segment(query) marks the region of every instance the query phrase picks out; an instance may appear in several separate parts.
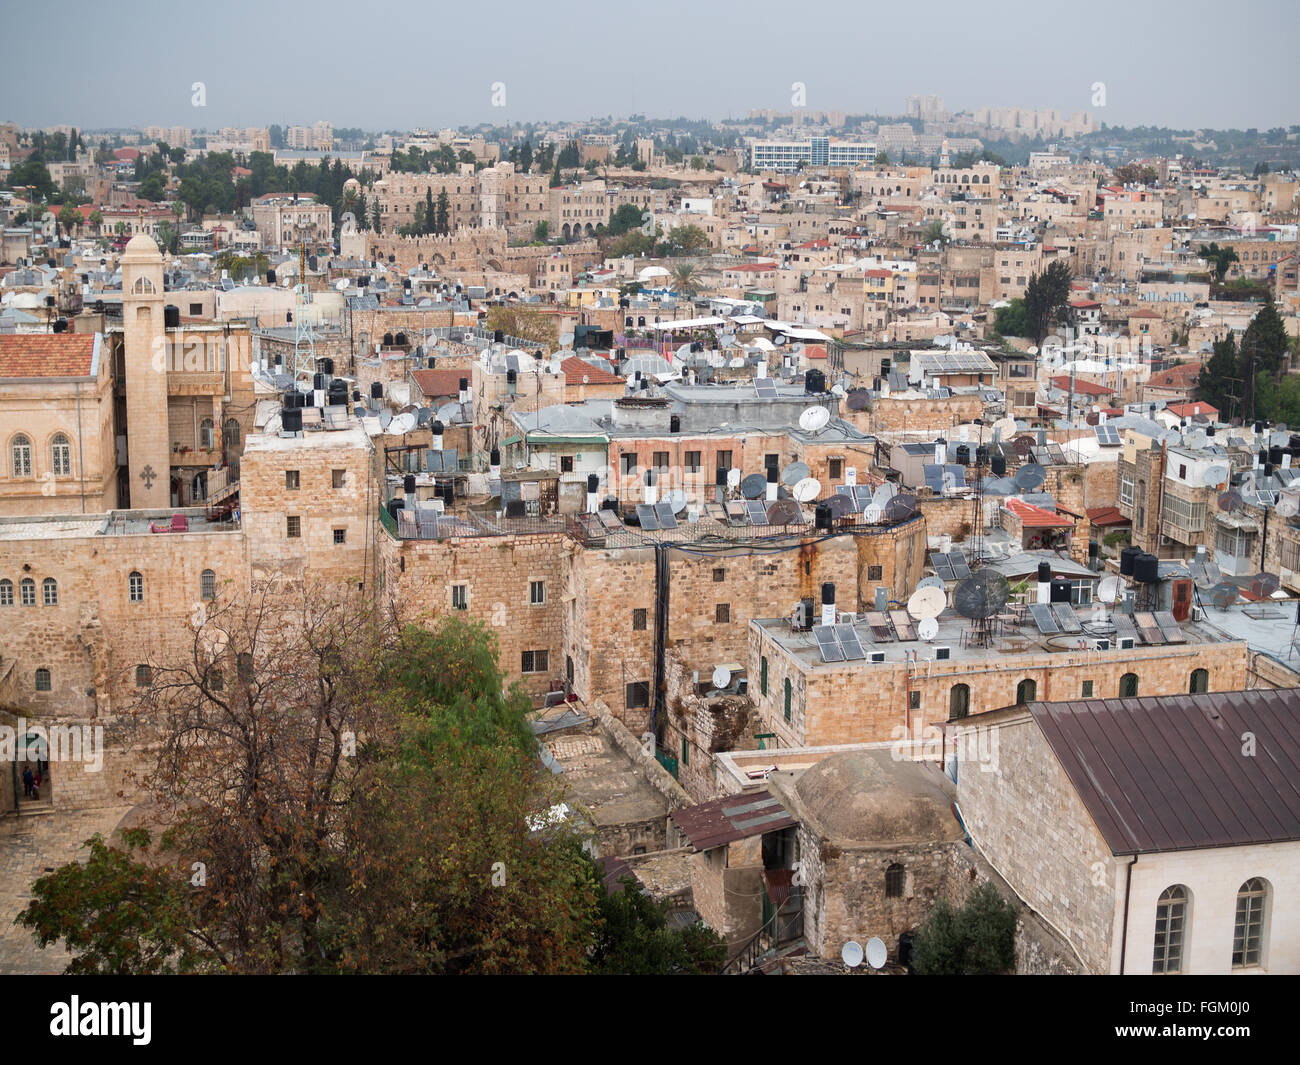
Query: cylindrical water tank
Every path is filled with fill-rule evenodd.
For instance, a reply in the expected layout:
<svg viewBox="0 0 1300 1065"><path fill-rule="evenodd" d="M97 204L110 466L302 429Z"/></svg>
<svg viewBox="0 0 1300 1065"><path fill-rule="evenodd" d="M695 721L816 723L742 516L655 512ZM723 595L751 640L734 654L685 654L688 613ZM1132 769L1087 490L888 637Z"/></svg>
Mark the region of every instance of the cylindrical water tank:
<svg viewBox="0 0 1300 1065"><path fill-rule="evenodd" d="M1156 556L1148 553L1142 553L1134 561L1134 577L1137 582L1145 584L1158 583L1159 579L1158 560Z"/></svg>
<svg viewBox="0 0 1300 1065"><path fill-rule="evenodd" d="M1070 603L1072 587L1070 580L1065 577L1056 577L1051 580L1050 593L1050 603Z"/></svg>
<svg viewBox="0 0 1300 1065"><path fill-rule="evenodd" d="M1122 576L1133 577L1135 569L1135 562L1138 556L1143 554L1142 550L1135 546L1130 545L1122 549L1120 555L1120 573Z"/></svg>
<svg viewBox="0 0 1300 1065"><path fill-rule="evenodd" d="M1002 477L1006 475L1007 468L1007 464L1005 456L1000 454L992 456L991 467L993 475L997 477Z"/></svg>
<svg viewBox="0 0 1300 1065"><path fill-rule="evenodd" d="M281 419L282 427L285 432L302 432L302 411L299 407L294 409L284 409L281 413Z"/></svg>

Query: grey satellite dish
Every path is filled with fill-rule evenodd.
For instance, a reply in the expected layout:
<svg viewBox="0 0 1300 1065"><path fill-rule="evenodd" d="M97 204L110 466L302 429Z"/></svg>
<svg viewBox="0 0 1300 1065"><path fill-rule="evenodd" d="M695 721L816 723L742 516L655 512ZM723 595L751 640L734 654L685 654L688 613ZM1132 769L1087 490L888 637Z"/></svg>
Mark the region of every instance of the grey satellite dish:
<svg viewBox="0 0 1300 1065"><path fill-rule="evenodd" d="M1237 586L1227 581L1222 581L1214 586L1209 592L1212 603L1221 610L1225 610L1237 601L1240 592Z"/></svg>
<svg viewBox="0 0 1300 1065"><path fill-rule="evenodd" d="M1226 484L1230 476L1230 468L1225 465L1221 465L1216 464L1210 466L1205 469L1202 480L1204 485L1215 487Z"/></svg>
<svg viewBox="0 0 1300 1065"><path fill-rule="evenodd" d="M826 408L818 406L805 408L799 418L799 425L805 432L817 433L826 427L830 419L830 413Z"/></svg>
<svg viewBox="0 0 1300 1065"><path fill-rule="evenodd" d="M917 632L920 639L927 642L933 641L937 637L939 629L938 623L935 618L925 618L919 621L917 628Z"/></svg>
<svg viewBox="0 0 1300 1065"><path fill-rule="evenodd" d="M1109 576L1104 578L1099 582L1097 590L1097 598L1099 602L1106 604L1116 604L1119 600L1122 586L1119 578L1115 576Z"/></svg>
<svg viewBox="0 0 1300 1065"><path fill-rule="evenodd" d="M887 949L885 944L879 937L873 937L868 943L866 949L866 960L874 969L880 969L887 963Z"/></svg>
<svg viewBox="0 0 1300 1065"><path fill-rule="evenodd" d="M917 585L916 590L928 588L936 588L942 591L945 589L944 582L937 576L930 576L921 579Z"/></svg>
<svg viewBox="0 0 1300 1065"><path fill-rule="evenodd" d="M842 385L838 383L831 388L831 393L841 398L842 398L846 395L846 391Z"/></svg>
<svg viewBox="0 0 1300 1065"><path fill-rule="evenodd" d="M941 581L938 587L923 587L919 586L909 599L906 608L909 615L918 620L929 618L936 618L940 615L947 604L947 597ZM938 581L939 578L926 578Z"/></svg>
<svg viewBox="0 0 1300 1065"><path fill-rule="evenodd" d="M347 278L343 278L336 282L335 286L336 290L341 291L345 290L348 286L349 282Z"/></svg>
<svg viewBox="0 0 1300 1065"><path fill-rule="evenodd" d="M574 333L570 332L566 332L559 337L559 342L563 348L568 348L573 344L575 337Z"/></svg>
<svg viewBox="0 0 1300 1065"><path fill-rule="evenodd" d="M1266 572L1260 572L1253 577L1249 586L1251 594L1260 599L1270 598L1280 587L1280 581L1277 575Z"/></svg>
<svg viewBox="0 0 1300 1065"><path fill-rule="evenodd" d="M674 489L667 494L665 500L669 505L675 515L679 514L687 507L689 500L687 493L682 489Z"/></svg>
<svg viewBox="0 0 1300 1065"><path fill-rule="evenodd" d="M726 334L720 338L720 346L724 348L731 348L737 346L737 341L734 335Z"/></svg>
<svg viewBox="0 0 1300 1065"><path fill-rule="evenodd" d="M1015 419L1009 417L1005 417L994 422L991 428L994 441L998 441L1008 439L1017 431Z"/></svg>
<svg viewBox="0 0 1300 1065"><path fill-rule="evenodd" d="M1231 513L1241 509L1244 505L1244 501L1240 493L1235 489L1229 489L1218 496L1217 504L1220 510Z"/></svg>
<svg viewBox="0 0 1300 1065"><path fill-rule="evenodd" d="M1023 491L1031 491L1042 485L1046 478L1046 471L1042 466L1036 463L1029 463L1020 467L1016 472L1013 478L1015 485Z"/></svg>
<svg viewBox="0 0 1300 1065"><path fill-rule="evenodd" d="M408 413L404 413L393 418L388 427L388 432L393 435L403 435L413 430L417 423L417 419L416 415Z"/></svg>
<svg viewBox="0 0 1300 1065"><path fill-rule="evenodd" d="M954 605L958 613L971 620L984 620L998 613L1005 605L1010 594L1010 589L1006 578L990 569L981 569L958 584L953 594Z"/></svg>
<svg viewBox="0 0 1300 1065"><path fill-rule="evenodd" d="M1276 505L1276 511L1279 516L1285 518L1295 517L1300 512L1300 508L1295 497L1289 496L1282 496Z"/></svg>
<svg viewBox="0 0 1300 1065"><path fill-rule="evenodd" d="M768 505L767 516L769 524L778 525L787 525L802 524L804 519L798 502L792 499L785 499L776 501Z"/></svg>
<svg viewBox="0 0 1300 1065"><path fill-rule="evenodd" d="M723 666L719 666L712 672L712 682L715 688L722 689L726 687L730 682L731 678L731 674L729 670Z"/></svg>
<svg viewBox="0 0 1300 1065"><path fill-rule="evenodd" d="M827 500L832 519L840 519L850 517L854 512L853 504L849 497L836 493Z"/></svg>
<svg viewBox="0 0 1300 1065"><path fill-rule="evenodd" d="M772 343L776 346L783 346L786 342L786 338L784 335L778 334L773 339Z"/></svg>
<svg viewBox="0 0 1300 1065"><path fill-rule="evenodd" d="M850 968L856 968L860 966L864 959L864 951L861 945L854 941L850 941L845 943L842 949L841 956L844 964Z"/></svg>
<svg viewBox="0 0 1300 1065"><path fill-rule="evenodd" d="M767 483L765 475L756 473L745 477L741 483L741 493L746 499L757 500L764 497Z"/></svg>
<svg viewBox="0 0 1300 1065"><path fill-rule="evenodd" d="M898 494L898 487L892 482L884 482L874 490L872 498L872 505L883 509L890 499Z"/></svg>
<svg viewBox="0 0 1300 1065"><path fill-rule="evenodd" d="M869 391L865 389L854 389L849 392L846 399L846 406L851 411L861 411L869 409L871 401L871 395Z"/></svg>
<svg viewBox="0 0 1300 1065"><path fill-rule="evenodd" d="M793 491L794 499L801 503L811 501L817 498L821 491L821 483L815 478L808 477L799 481L794 487Z"/></svg>
<svg viewBox="0 0 1300 1065"><path fill-rule="evenodd" d="M250 363L250 372L254 373L258 373L261 368L260 362L257 360L251 360Z"/></svg>
<svg viewBox="0 0 1300 1065"><path fill-rule="evenodd" d="M794 462L789 465L781 472L780 479L782 483L788 486L794 486L811 475L811 471L808 465L802 462Z"/></svg>
<svg viewBox="0 0 1300 1065"><path fill-rule="evenodd" d="M733 489L740 486L742 474L740 470L736 468L731 468L727 474L727 485Z"/></svg>
<svg viewBox="0 0 1300 1065"><path fill-rule="evenodd" d="M884 505L884 520L896 522L908 520L916 514L917 510L916 496L906 493L901 493L894 496Z"/></svg>
<svg viewBox="0 0 1300 1065"><path fill-rule="evenodd" d="M676 358L681 359L686 359L691 353L691 346L689 342L679 347L676 352Z"/></svg>
<svg viewBox="0 0 1300 1065"><path fill-rule="evenodd" d="M1186 446L1192 449L1201 449L1208 445L1209 439L1206 433L1202 431L1194 431L1187 434L1184 442Z"/></svg>

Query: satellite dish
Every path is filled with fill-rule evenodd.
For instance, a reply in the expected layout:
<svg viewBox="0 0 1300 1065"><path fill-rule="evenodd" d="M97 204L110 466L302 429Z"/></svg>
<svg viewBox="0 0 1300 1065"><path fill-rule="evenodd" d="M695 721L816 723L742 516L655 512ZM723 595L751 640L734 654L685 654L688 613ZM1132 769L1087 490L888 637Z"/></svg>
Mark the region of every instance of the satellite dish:
<svg viewBox="0 0 1300 1065"><path fill-rule="evenodd" d="M1267 442L1270 447L1289 447L1291 432L1278 429L1268 435Z"/></svg>
<svg viewBox="0 0 1300 1065"><path fill-rule="evenodd" d="M574 333L570 332L567 332L559 336L559 341L562 347L569 348L573 344L575 337Z"/></svg>
<svg viewBox="0 0 1300 1065"><path fill-rule="evenodd" d="M417 416L410 413L404 413L393 418L388 427L389 434L396 435L402 435L411 431L415 428L417 421Z"/></svg>
<svg viewBox="0 0 1300 1065"><path fill-rule="evenodd" d="M730 683L731 677L730 671L725 666L719 666L712 672L712 682L715 688L721 689L726 687Z"/></svg>
<svg viewBox="0 0 1300 1065"><path fill-rule="evenodd" d="M828 502L832 519L841 519L851 516L854 511L853 504L849 497L838 493L829 497Z"/></svg>
<svg viewBox="0 0 1300 1065"><path fill-rule="evenodd" d="M878 507L883 508L898 492L897 486L892 482L884 482L875 489L872 499L872 505Z"/></svg>
<svg viewBox="0 0 1300 1065"><path fill-rule="evenodd" d="M1203 475L1203 484L1206 486L1217 487L1227 483L1230 476L1230 468L1225 465L1219 465L1215 464L1206 468Z"/></svg>
<svg viewBox="0 0 1300 1065"><path fill-rule="evenodd" d="M736 468L731 468L727 474L727 486L734 489L739 486L741 482L741 471Z"/></svg>
<svg viewBox="0 0 1300 1065"><path fill-rule="evenodd" d="M1280 581L1277 575L1261 571L1253 577L1249 586L1251 594L1260 599L1270 598L1280 587Z"/></svg>
<svg viewBox="0 0 1300 1065"><path fill-rule="evenodd" d="M902 521L910 519L917 511L916 496L909 494L904 493L894 495L885 505L883 510L885 521Z"/></svg>
<svg viewBox="0 0 1300 1065"><path fill-rule="evenodd" d="M1235 489L1230 489L1219 495L1217 503L1220 510L1229 513L1239 510L1244 506L1244 501L1240 493Z"/></svg>
<svg viewBox="0 0 1300 1065"><path fill-rule="evenodd" d="M261 363L257 360L251 360L250 363L250 372L254 373L258 373L261 368Z"/></svg>
<svg viewBox="0 0 1300 1065"><path fill-rule="evenodd" d="M854 941L848 941L842 948L841 956L844 964L850 968L856 968L861 965L864 959L864 951L861 945Z"/></svg>
<svg viewBox="0 0 1300 1065"><path fill-rule="evenodd" d="M770 504L767 509L768 524L779 525L785 525L802 524L804 520L799 504L794 499L781 499Z"/></svg>
<svg viewBox="0 0 1300 1065"><path fill-rule="evenodd" d="M854 389L847 394L846 401L847 408L851 411L861 411L869 408L871 400L871 395L868 389Z"/></svg>
<svg viewBox="0 0 1300 1065"><path fill-rule="evenodd" d="M817 498L821 491L821 483L815 478L808 477L799 481L793 488L793 496L799 503L808 502Z"/></svg>
<svg viewBox="0 0 1300 1065"><path fill-rule="evenodd" d="M1214 586L1210 591L1210 597L1215 606L1224 611L1238 600L1239 592L1237 586L1227 581L1222 581Z"/></svg>
<svg viewBox="0 0 1300 1065"><path fill-rule="evenodd" d="M885 944L879 937L873 937L868 943L866 949L866 959L871 966L876 969L880 969L887 963L887 949Z"/></svg>
<svg viewBox="0 0 1300 1065"><path fill-rule="evenodd" d="M1296 516L1300 509L1295 498L1291 496L1281 496L1275 508L1277 513L1280 517L1287 518Z"/></svg>
<svg viewBox="0 0 1300 1065"><path fill-rule="evenodd" d="M841 398L842 398L846 395L846 391L842 385L838 383L831 388L831 393Z"/></svg>
<svg viewBox="0 0 1300 1065"><path fill-rule="evenodd" d="M907 605L907 613L917 620L938 618L947 604L947 596L941 581L938 587L918 587L909 599Z"/></svg>
<svg viewBox="0 0 1300 1065"><path fill-rule="evenodd" d="M788 486L797 486L800 481L810 477L811 471L808 465L802 462L794 462L789 465L781 472L780 479L782 483Z"/></svg>
<svg viewBox="0 0 1300 1065"><path fill-rule="evenodd" d="M1005 577L990 569L981 569L958 584L953 595L954 604L959 614L971 620L984 620L999 612L1006 603L1011 591Z"/></svg>
<svg viewBox="0 0 1300 1065"><path fill-rule="evenodd" d="M996 420L991 427L994 441L999 441L1003 439L1008 439L1015 433L1017 428L1014 418L1008 417Z"/></svg>
<svg viewBox="0 0 1300 1065"><path fill-rule="evenodd" d="M347 278L342 278L335 283L336 290L341 291L345 290L348 286L349 282Z"/></svg>
<svg viewBox="0 0 1300 1065"><path fill-rule="evenodd" d="M1097 590L1097 597L1100 602L1107 604L1114 604L1118 602L1121 594L1121 580L1115 576L1109 576L1104 578L1099 582Z"/></svg>
<svg viewBox="0 0 1300 1065"><path fill-rule="evenodd" d="M1046 471L1042 466L1036 463L1029 463L1020 467L1012 478L1017 488L1023 491L1031 491L1041 486L1046 478Z"/></svg>
<svg viewBox="0 0 1300 1065"><path fill-rule="evenodd" d="M665 500L670 506L674 514L679 514L687 507L689 500L688 496L684 489L674 489L667 494Z"/></svg>
<svg viewBox="0 0 1300 1065"><path fill-rule="evenodd" d="M312 382L304 379L297 382L295 386L298 391L303 394L309 394L313 391Z"/></svg>
<svg viewBox="0 0 1300 1065"><path fill-rule="evenodd" d="M916 590L928 588L936 588L942 591L946 589L944 583L938 576L930 576L924 578L918 582Z"/></svg>
<svg viewBox="0 0 1300 1065"><path fill-rule="evenodd" d="M865 508L863 512L863 520L869 524L875 524L880 522L883 518L883 507L873 503Z"/></svg>
<svg viewBox="0 0 1300 1065"><path fill-rule="evenodd" d="M939 628L937 620L932 617L927 617L919 621L917 629L920 640L928 642L934 640L938 634Z"/></svg>
<svg viewBox="0 0 1300 1065"><path fill-rule="evenodd" d="M745 499L757 500L763 498L766 492L767 481L765 475L756 473L745 477L741 483L741 492Z"/></svg>
<svg viewBox="0 0 1300 1065"><path fill-rule="evenodd" d="M685 359L691 354L691 346L689 342L679 347L676 352L676 358L681 359Z"/></svg>
<svg viewBox="0 0 1300 1065"><path fill-rule="evenodd" d="M830 419L830 412L825 407L813 406L805 409L801 414L799 418L800 427L806 432L817 433L826 427Z"/></svg>

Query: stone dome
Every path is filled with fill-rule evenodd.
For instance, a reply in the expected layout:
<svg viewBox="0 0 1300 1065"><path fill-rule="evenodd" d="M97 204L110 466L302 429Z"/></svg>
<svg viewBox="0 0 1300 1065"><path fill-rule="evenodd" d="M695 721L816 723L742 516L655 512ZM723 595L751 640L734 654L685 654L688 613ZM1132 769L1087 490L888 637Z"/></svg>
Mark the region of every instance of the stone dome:
<svg viewBox="0 0 1300 1065"><path fill-rule="evenodd" d="M945 786L948 780L936 767L893 758L890 749L848 751L825 758L799 775L794 787L809 826L836 843L887 844L914 844L949 841L965 836L951 808L952 798Z"/></svg>
<svg viewBox="0 0 1300 1065"><path fill-rule="evenodd" d="M158 245L153 238L142 232L132 237L125 247L122 258L128 258L139 260L147 257L152 260L161 260L162 254Z"/></svg>

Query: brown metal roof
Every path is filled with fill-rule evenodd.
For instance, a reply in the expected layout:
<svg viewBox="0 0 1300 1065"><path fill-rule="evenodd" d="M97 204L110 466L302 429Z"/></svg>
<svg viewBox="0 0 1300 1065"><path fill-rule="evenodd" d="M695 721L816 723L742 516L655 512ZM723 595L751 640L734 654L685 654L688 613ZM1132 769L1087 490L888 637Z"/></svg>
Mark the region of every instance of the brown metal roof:
<svg viewBox="0 0 1300 1065"><path fill-rule="evenodd" d="M709 850L736 840L794 826L798 823L772 794L764 789L756 792L744 792L673 812L671 816L696 851Z"/></svg>
<svg viewBox="0 0 1300 1065"><path fill-rule="evenodd" d="M1300 840L1300 687L1124 699L1032 704L1030 710L1113 854L1132 854ZM1253 734L1254 755L1243 751Z"/></svg>

